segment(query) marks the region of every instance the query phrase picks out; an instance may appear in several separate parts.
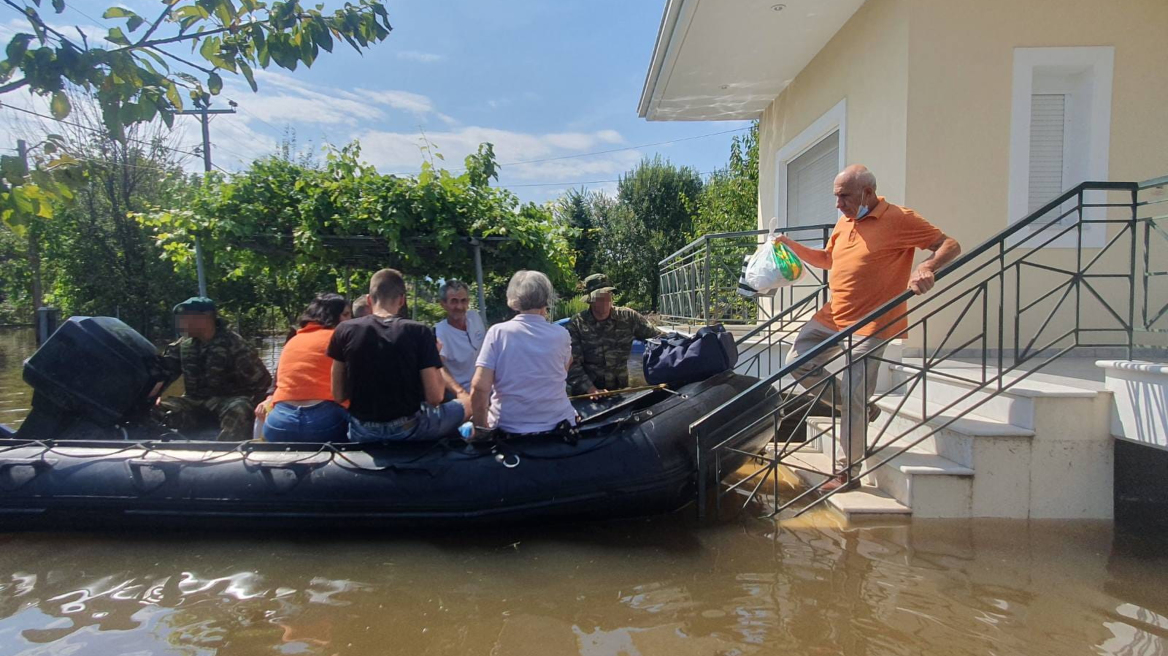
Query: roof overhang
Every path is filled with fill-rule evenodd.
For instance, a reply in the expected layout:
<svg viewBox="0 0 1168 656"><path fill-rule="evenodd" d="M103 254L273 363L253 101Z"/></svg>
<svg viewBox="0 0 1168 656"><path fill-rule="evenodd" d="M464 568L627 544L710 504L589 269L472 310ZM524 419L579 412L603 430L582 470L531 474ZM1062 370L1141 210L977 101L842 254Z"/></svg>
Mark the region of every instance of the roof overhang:
<svg viewBox="0 0 1168 656"><path fill-rule="evenodd" d="M639 105L639 115L650 120L740 120L757 118L863 4L865 0L667 0Z"/></svg>

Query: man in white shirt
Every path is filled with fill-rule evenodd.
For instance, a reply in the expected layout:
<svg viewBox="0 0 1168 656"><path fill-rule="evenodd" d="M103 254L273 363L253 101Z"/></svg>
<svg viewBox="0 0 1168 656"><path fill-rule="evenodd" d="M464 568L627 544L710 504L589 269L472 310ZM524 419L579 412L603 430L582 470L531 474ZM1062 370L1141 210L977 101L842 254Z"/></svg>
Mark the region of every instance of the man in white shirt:
<svg viewBox="0 0 1168 656"><path fill-rule="evenodd" d="M469 288L465 283L452 279L444 282L439 288L440 302L448 317L435 326L435 333L440 343L440 353L445 367L454 379L465 389L469 389L475 370L475 364L485 336L486 330L481 316L475 310L469 310Z"/></svg>

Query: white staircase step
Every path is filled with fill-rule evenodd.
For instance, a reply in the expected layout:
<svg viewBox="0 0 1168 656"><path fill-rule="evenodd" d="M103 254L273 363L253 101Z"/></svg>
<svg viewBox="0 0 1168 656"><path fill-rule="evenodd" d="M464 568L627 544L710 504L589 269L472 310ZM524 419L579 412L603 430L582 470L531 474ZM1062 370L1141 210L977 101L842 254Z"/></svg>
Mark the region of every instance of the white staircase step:
<svg viewBox="0 0 1168 656"><path fill-rule="evenodd" d="M998 383L983 384L980 380L983 375L980 367L968 366L941 367L927 374L926 380L908 381L921 373L909 363L889 365L894 384L898 385L897 392L919 398L924 395L923 385L927 379L927 398L944 406L953 405L953 411L968 411L972 414L1031 429L1035 428L1037 406L1041 399L1059 399L1092 398L1097 394L1097 390L1070 386L1033 378L1017 379L1024 373L1008 374L1004 384L1010 386L998 392ZM984 374L990 378L995 375L995 370L990 370Z"/></svg>
<svg viewBox="0 0 1168 656"><path fill-rule="evenodd" d="M870 485L863 485L860 489L835 493L827 499L826 503L849 519L862 516L883 515L908 515L912 513L911 509L882 490ZM832 466L831 458L825 454L800 452L788 458L792 463L804 468L819 471L825 471ZM819 484L825 476L801 469L787 468L809 486Z"/></svg>
<svg viewBox="0 0 1168 656"><path fill-rule="evenodd" d="M890 496L898 503L911 509L916 517L969 517L972 507L973 469L936 454L918 449L912 449L890 459L886 464L867 473L863 479L874 488ZM790 458L794 464L813 468L819 471L828 471L833 465L829 442L820 438ZM822 418L809 418L807 424L808 438L828 428L837 420ZM894 455L896 447L888 447L868 462L873 466ZM813 485L824 478L813 473L793 469L799 477Z"/></svg>

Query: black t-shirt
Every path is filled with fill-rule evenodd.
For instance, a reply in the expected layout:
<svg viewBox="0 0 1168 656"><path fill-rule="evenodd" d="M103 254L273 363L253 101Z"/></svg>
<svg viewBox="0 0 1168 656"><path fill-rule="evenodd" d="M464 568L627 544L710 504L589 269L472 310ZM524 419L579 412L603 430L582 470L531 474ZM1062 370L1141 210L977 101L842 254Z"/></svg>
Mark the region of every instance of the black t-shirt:
<svg viewBox="0 0 1168 656"><path fill-rule="evenodd" d="M424 398L420 370L442 366L433 331L424 324L410 320L367 316L343 322L336 327L326 353L335 360L346 363L347 384L350 400L350 414L361 421L386 422L417 413Z"/></svg>

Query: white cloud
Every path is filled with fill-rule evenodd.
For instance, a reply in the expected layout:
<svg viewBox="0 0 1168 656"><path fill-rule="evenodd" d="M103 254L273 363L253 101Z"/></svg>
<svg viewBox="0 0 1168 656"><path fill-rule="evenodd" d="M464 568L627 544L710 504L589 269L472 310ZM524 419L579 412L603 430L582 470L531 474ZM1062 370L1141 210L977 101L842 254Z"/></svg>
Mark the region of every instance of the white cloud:
<svg viewBox="0 0 1168 656"><path fill-rule="evenodd" d="M266 71L255 71L260 91L254 94L237 79L230 82L232 100L237 100L245 110L269 122L297 123L327 125L355 125L388 120L385 110L403 111L424 120L432 116L449 125L455 123L454 119L437 111L430 97L408 91L387 89L358 89L350 91L332 87L312 85L284 74Z"/></svg>
<svg viewBox="0 0 1168 656"><path fill-rule="evenodd" d="M572 155L603 148L621 135L611 130L588 133L527 133L477 126L468 126L455 130L425 133L425 140L444 156L448 167L457 169L464 156L477 151L479 144L486 142L493 143L497 160L501 163L531 161ZM501 172L511 180L533 180L574 181L583 176L612 176L629 169L642 155L634 150L602 155L505 166ZM361 142L363 155L368 161L386 172L409 172L418 170L423 158L421 151L424 141L420 134L412 133L365 130L352 135Z"/></svg>
<svg viewBox="0 0 1168 656"><path fill-rule="evenodd" d="M444 60L444 56L437 54L411 50L401 51L396 53L397 58L402 60L411 61L422 63L433 63Z"/></svg>

